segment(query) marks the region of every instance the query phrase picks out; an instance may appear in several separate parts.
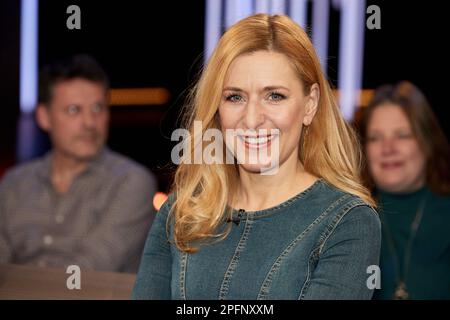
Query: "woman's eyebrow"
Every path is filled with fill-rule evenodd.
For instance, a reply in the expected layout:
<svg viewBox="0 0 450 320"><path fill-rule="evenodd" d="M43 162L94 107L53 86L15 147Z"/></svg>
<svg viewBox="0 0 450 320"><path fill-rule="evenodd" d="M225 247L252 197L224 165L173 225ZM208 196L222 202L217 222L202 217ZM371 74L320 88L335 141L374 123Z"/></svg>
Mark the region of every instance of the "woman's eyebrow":
<svg viewBox="0 0 450 320"><path fill-rule="evenodd" d="M224 86L223 91L236 91L241 92L244 91L240 88L236 87L225 87Z"/></svg>
<svg viewBox="0 0 450 320"><path fill-rule="evenodd" d="M283 89L289 91L291 90L287 89L289 88L279 85L275 86L268 86L264 87L262 91L271 91L279 89Z"/></svg>
<svg viewBox="0 0 450 320"><path fill-rule="evenodd" d="M287 87L279 85L275 85L277 86L267 86L261 89L263 90L260 91L271 91L279 89L283 89L289 91L290 91ZM244 90L238 87L225 87L224 86L223 91L235 91L240 92L244 91Z"/></svg>

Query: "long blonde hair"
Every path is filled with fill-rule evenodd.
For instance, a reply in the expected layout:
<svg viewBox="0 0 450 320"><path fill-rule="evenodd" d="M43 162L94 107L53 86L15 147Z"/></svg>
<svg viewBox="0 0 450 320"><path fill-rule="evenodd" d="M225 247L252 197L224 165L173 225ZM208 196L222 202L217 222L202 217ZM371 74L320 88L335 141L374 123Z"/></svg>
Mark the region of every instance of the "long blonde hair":
<svg viewBox="0 0 450 320"><path fill-rule="evenodd" d="M305 92L309 92L314 83L319 84L320 94L318 110L308 130L308 135L301 137L299 158L303 164L306 171L324 180L328 183L344 191L360 197L369 205L376 206L368 190L362 185L360 175L361 153L358 141L353 131L343 119L333 97L330 86L322 72L320 64L312 44L305 31L287 16L278 15L256 14L240 21L227 30L220 40L207 65L204 69L198 82L192 91L190 100L186 106L187 113L185 126L190 133L191 156L194 152L195 142L204 144L201 137L205 130L212 128L220 129L217 113L221 98L225 76L232 61L240 55L263 50L277 52L287 55L304 86ZM238 179L237 168L235 164L189 164L181 163L176 170L172 191L176 194L171 211L171 217L174 221L174 242L181 251L194 252L198 250L194 244L204 240L221 239L227 235L229 228L219 233L218 228L230 215L228 204ZM194 124L196 120L203 121L202 133L194 131Z"/></svg>

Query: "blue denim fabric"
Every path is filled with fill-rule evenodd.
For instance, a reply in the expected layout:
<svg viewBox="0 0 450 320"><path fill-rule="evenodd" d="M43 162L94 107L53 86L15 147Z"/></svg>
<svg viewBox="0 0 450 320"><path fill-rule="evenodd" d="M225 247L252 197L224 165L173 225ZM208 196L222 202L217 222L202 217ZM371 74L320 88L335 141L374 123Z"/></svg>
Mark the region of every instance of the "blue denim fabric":
<svg viewBox="0 0 450 320"><path fill-rule="evenodd" d="M199 252L192 254L183 253L167 241L166 222L173 197L169 198L158 213L147 240L132 296L135 299L329 299L371 299L373 292L367 285L368 274L366 269L371 265L378 265L381 237L380 221L376 212L359 198L334 188L322 180L318 180L305 191L273 208L254 212L244 212L238 225L233 223L231 231L226 239L216 243L202 246ZM239 215L236 210L232 216Z"/></svg>

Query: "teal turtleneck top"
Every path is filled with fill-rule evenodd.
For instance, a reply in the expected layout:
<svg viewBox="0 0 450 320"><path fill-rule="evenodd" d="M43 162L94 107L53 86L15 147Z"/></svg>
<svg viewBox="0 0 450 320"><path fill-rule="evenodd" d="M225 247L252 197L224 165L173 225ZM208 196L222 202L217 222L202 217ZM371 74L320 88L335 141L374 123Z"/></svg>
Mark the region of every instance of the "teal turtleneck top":
<svg viewBox="0 0 450 320"><path fill-rule="evenodd" d="M379 190L375 193L379 201L380 217L382 221L382 243L380 263L381 275L381 290L375 290L374 299L392 299L400 280L404 282L410 299L450 299L450 196L441 196L432 192L427 186L411 193L395 194ZM412 236L411 227L413 220L422 216L415 236ZM423 207L422 214L418 211ZM405 259L405 254L411 257Z"/></svg>

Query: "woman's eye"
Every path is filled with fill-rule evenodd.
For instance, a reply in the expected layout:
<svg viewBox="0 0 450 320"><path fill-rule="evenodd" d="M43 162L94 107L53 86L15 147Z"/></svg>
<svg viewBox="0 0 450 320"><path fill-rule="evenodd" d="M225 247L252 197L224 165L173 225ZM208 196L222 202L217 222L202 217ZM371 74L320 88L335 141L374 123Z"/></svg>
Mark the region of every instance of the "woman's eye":
<svg viewBox="0 0 450 320"><path fill-rule="evenodd" d="M287 97L282 94L275 92L271 92L269 96L269 100L274 101L280 101L286 98Z"/></svg>
<svg viewBox="0 0 450 320"><path fill-rule="evenodd" d="M226 97L226 101L229 101L235 103L242 102L244 100L242 96L237 94L231 94Z"/></svg>
<svg viewBox="0 0 450 320"><path fill-rule="evenodd" d="M68 106L67 112L72 115L79 113L80 109L79 106L75 105L72 105Z"/></svg>
<svg viewBox="0 0 450 320"><path fill-rule="evenodd" d="M408 139L413 137L413 135L409 133L400 133L402 134L398 134L397 137L397 138L402 139Z"/></svg>
<svg viewBox="0 0 450 320"><path fill-rule="evenodd" d="M380 137L378 136L368 136L367 138L367 142L376 142L380 140Z"/></svg>

